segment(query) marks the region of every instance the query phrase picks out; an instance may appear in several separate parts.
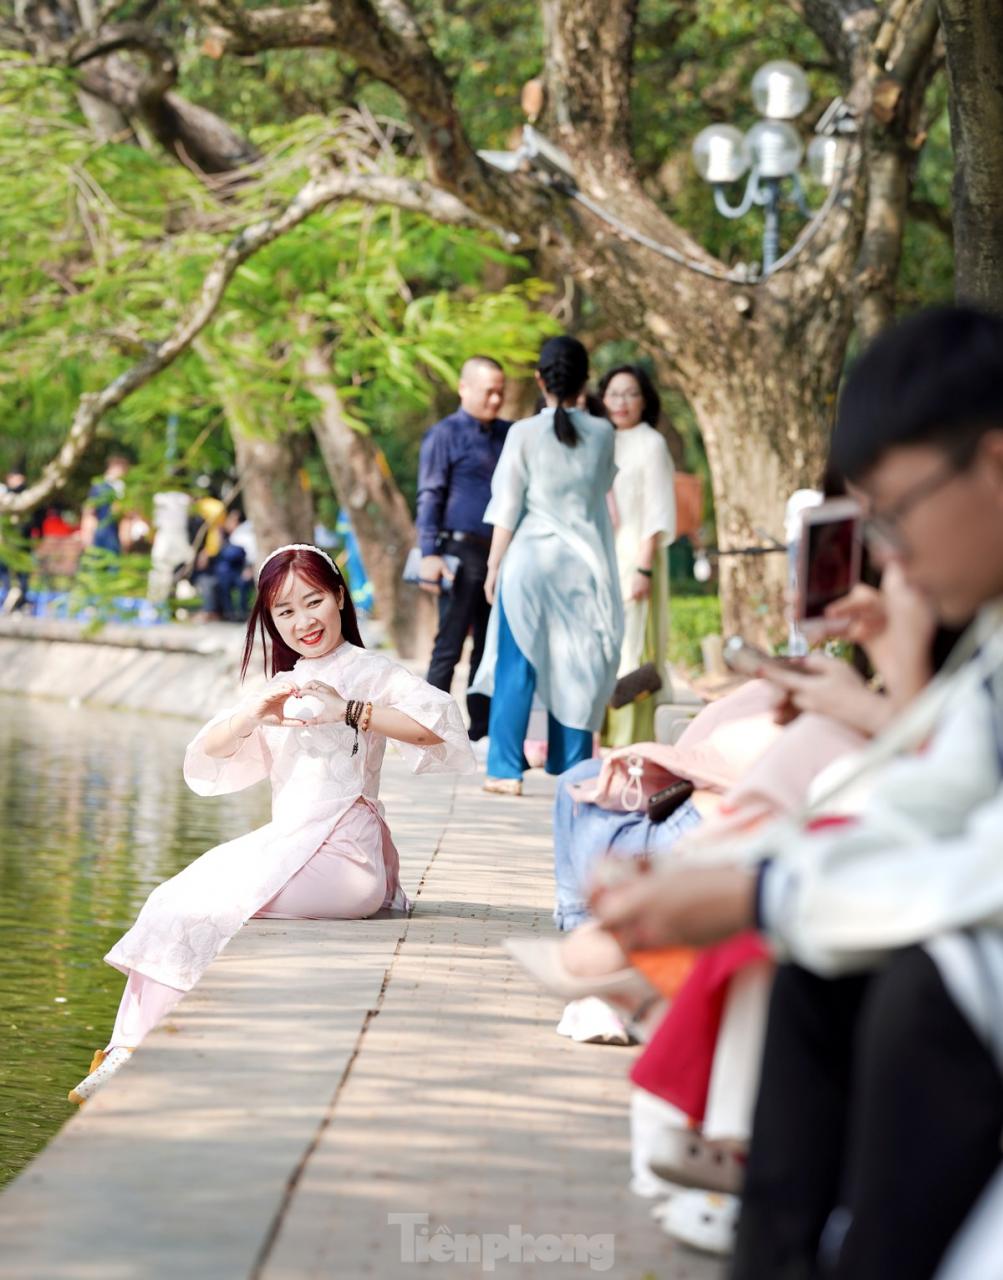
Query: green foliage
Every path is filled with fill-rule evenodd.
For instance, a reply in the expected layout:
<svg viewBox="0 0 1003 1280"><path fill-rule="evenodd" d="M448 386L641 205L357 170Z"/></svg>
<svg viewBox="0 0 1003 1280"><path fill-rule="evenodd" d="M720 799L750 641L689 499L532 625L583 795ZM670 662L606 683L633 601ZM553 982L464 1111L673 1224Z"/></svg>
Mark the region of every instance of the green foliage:
<svg viewBox="0 0 1003 1280"><path fill-rule="evenodd" d="M368 163L397 172L419 172L414 143L396 95L332 50L278 50L251 59L215 58L179 0L160 0L156 21L180 56L181 90L250 134L267 157L258 177L221 206L193 176L152 148L96 145L77 107L69 73L34 67L18 55L0 54L0 237L19 251L0 258L0 466L25 453L33 475L61 442L78 395L111 379L137 357L128 340L162 338L195 295L207 265L233 230L288 199L322 155L339 159L346 106L365 108L372 143ZM221 472L233 463L226 416L239 403L250 431L307 432L315 409L299 361L307 343L321 341L332 355L335 383L357 426L375 434L402 489L412 496L418 442L425 427L448 406L459 362L474 350L491 350L519 375L555 325L546 312L545 290L526 263L480 233L441 228L420 217L345 205L322 212L242 268L204 342L213 369L193 352L111 414L65 501L77 505L111 438L132 446L140 461L129 494L142 507L169 465ZM736 224L720 217L688 158L691 140L706 123L729 118L743 128L754 119L748 86L755 68L770 57L792 57L807 67L816 113L840 87L821 46L792 6L761 0L646 0L638 17L633 98L635 153L650 192L685 228L725 261L758 259L762 224L756 213ZM458 107L476 146L506 147L522 120L520 88L543 69L539 0L416 0L417 12L455 85ZM909 221L899 285L904 308L950 294L952 265L950 241L932 221ZM941 211L948 206L952 166L943 76L928 91L929 130L917 164L916 197ZM703 471L706 464L687 405L668 406L687 443L688 464ZM306 462L331 516L320 466L313 454ZM587 307L580 330L605 329L604 317ZM789 244L799 225L798 214L786 212L782 240Z"/></svg>
<svg viewBox="0 0 1003 1280"><path fill-rule="evenodd" d="M721 633L721 615L720 602L718 596L681 596L673 594L670 606L670 630L668 652L670 662L686 670L700 666L702 661L700 642L706 635Z"/></svg>
<svg viewBox="0 0 1003 1280"><path fill-rule="evenodd" d="M69 592L68 609L70 616L83 618L96 630L108 622L133 620L136 612L135 601L145 601L151 563L149 555L119 554L91 547L83 555Z"/></svg>
<svg viewBox="0 0 1003 1280"><path fill-rule="evenodd" d="M300 360L308 344L330 348L337 387L359 430L373 430L406 492L412 488L417 443L439 395L450 394L463 358L483 349L496 355L516 374L525 373L555 323L543 308L549 287L527 276L527 264L481 233L443 227L417 215L345 204L322 211L243 265L199 346L212 360L191 352L132 396L104 424L103 437L132 446L140 461L130 478L129 503L143 510L169 468L223 471L233 463L225 418L240 405L242 429L263 433L308 431L317 407L305 384ZM5 256L0 271L0 464L27 447L32 474L60 444L79 394L104 386L142 353L142 342L162 339L197 295L209 264L235 230L287 201L307 178L314 156L339 147L341 122L311 117L258 129L254 137L268 157L260 178L245 185L224 210L190 174L157 153L126 146L96 146L79 115L68 76L34 68L21 58L5 57L0 62L0 158L5 174L0 236L22 248L17 263ZM100 445L87 460L71 498L78 504L101 459ZM483 287L488 270L508 282L493 291ZM333 503L322 501L322 517L333 518Z"/></svg>
<svg viewBox="0 0 1003 1280"><path fill-rule="evenodd" d="M911 218L906 225L901 266L897 283L899 307L906 312L933 303L950 301L953 297L953 242L941 228L919 218ZM929 89L926 103L930 116L929 131L918 157L913 193L913 201L939 211L945 218L950 212L954 161L950 135L946 82L942 76Z"/></svg>
<svg viewBox="0 0 1003 1280"><path fill-rule="evenodd" d="M189 174L136 147L97 146L75 112L68 75L32 68L27 62L7 55L0 58L0 162L5 176L0 199L0 236L19 251L0 258L0 449L5 463L13 453L25 453L33 474L63 440L77 397L117 375L131 357L120 349L127 336L162 337L180 301L172 293L166 258L165 223L169 217L191 221L210 210L206 194ZM137 434L120 428L137 416L138 404L129 401L122 423L107 428L142 444ZM162 412L171 405L171 380L157 390ZM184 236L170 247L182 254L188 247ZM90 461L89 472L99 470L97 453Z"/></svg>

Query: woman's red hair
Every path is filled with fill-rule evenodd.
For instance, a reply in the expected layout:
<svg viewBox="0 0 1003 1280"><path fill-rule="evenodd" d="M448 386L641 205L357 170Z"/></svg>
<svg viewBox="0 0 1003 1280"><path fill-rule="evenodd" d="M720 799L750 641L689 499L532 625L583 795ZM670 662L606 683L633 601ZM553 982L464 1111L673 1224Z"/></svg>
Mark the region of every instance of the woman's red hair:
<svg viewBox="0 0 1003 1280"><path fill-rule="evenodd" d="M265 674L272 676L291 669L302 656L283 642L272 618L271 610L277 594L290 572L294 572L312 586L335 595L342 590L344 594L341 612L342 635L348 642L358 647L364 647L353 602L345 578L319 552L309 549L290 549L275 555L263 568L258 583L256 600L248 620L241 669L241 681L245 677L253 651L257 631L261 637Z"/></svg>

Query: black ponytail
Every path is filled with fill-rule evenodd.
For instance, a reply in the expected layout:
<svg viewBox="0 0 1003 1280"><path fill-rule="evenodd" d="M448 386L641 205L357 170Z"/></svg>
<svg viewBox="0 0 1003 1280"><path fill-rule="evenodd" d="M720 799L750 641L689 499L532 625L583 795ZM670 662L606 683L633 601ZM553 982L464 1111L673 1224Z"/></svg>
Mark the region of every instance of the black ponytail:
<svg viewBox="0 0 1003 1280"><path fill-rule="evenodd" d="M578 395L588 378L589 358L585 348L578 340L566 335L548 339L541 350L538 365L538 371L547 391L558 398L554 419L554 429L559 442L568 447L576 447L579 438L577 431L562 401Z"/></svg>

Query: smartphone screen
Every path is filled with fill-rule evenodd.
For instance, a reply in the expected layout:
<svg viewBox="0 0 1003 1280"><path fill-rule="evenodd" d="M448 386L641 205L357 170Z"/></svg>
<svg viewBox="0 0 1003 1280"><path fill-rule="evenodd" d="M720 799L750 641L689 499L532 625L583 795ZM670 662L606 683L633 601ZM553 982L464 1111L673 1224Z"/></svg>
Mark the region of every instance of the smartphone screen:
<svg viewBox="0 0 1003 1280"><path fill-rule="evenodd" d="M802 528L804 577L801 589L801 616L806 619L820 618L829 605L846 595L858 581L860 564L859 517L851 515L835 519L806 519ZM814 508L810 515L817 517L825 508Z"/></svg>

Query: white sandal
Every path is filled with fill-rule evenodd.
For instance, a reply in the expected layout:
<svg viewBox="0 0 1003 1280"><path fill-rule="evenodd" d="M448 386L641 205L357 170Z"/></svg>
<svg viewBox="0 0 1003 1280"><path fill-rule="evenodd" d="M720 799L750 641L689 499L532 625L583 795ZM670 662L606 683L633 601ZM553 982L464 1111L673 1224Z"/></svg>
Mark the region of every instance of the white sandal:
<svg viewBox="0 0 1003 1280"><path fill-rule="evenodd" d="M483 783L482 790L487 793L520 797L523 792L523 782L521 778L499 778L488 776Z"/></svg>
<svg viewBox="0 0 1003 1280"><path fill-rule="evenodd" d="M89 1074L68 1093L68 1100L79 1105L93 1097L129 1060L133 1052L133 1048L117 1047L107 1051L99 1050L95 1051Z"/></svg>

